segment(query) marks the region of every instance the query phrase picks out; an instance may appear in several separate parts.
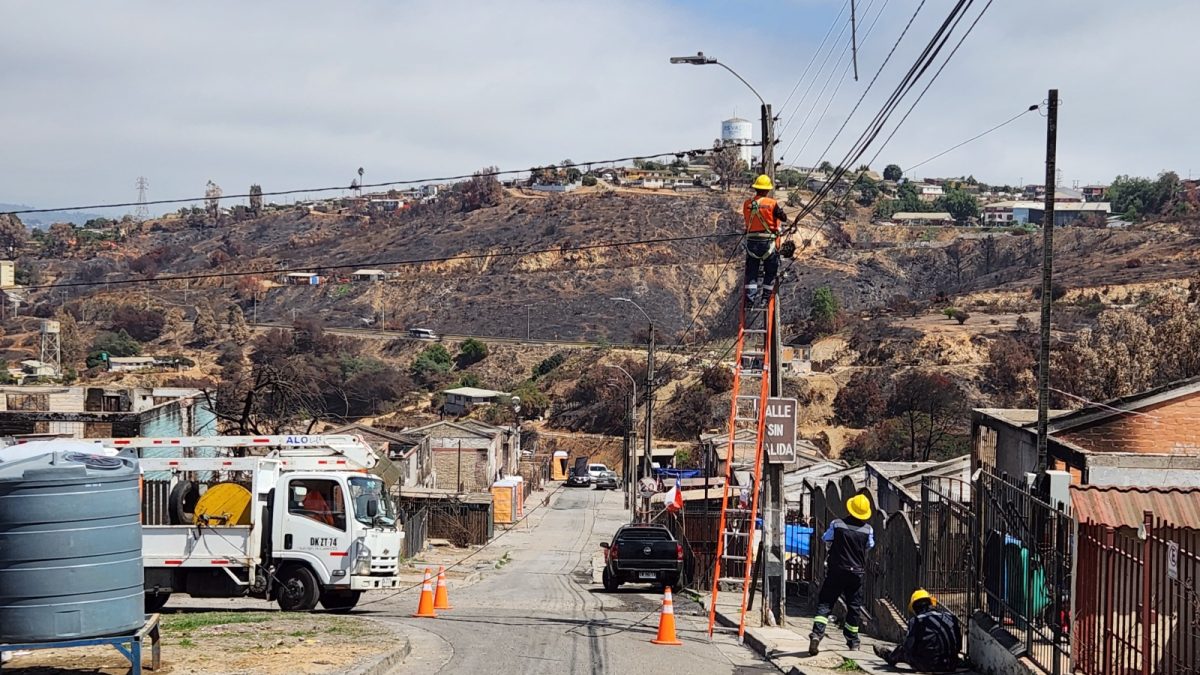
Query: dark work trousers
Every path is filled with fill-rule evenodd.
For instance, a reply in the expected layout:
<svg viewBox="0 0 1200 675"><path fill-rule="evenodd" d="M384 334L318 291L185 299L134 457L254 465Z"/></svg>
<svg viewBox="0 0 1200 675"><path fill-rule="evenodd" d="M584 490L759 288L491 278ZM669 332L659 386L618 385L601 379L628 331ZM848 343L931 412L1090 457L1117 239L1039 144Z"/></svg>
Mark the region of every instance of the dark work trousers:
<svg viewBox="0 0 1200 675"><path fill-rule="evenodd" d="M843 599L847 608L843 630L846 640L858 640L863 600L862 583L862 574L845 570L829 569L819 592L817 614L814 620L813 636L820 637L824 635L830 614L838 599Z"/></svg>
<svg viewBox="0 0 1200 675"><path fill-rule="evenodd" d="M753 290L757 288L757 279L761 268L763 276L763 287L769 289L773 289L779 266L779 253L773 250L773 239L747 237L745 245L747 250L745 283L748 290Z"/></svg>
<svg viewBox="0 0 1200 675"><path fill-rule="evenodd" d="M908 653L903 644L893 649L885 659L889 665L894 666L901 663L909 664L917 672L940 673L953 673L960 667L960 658L956 655L932 658L916 656Z"/></svg>

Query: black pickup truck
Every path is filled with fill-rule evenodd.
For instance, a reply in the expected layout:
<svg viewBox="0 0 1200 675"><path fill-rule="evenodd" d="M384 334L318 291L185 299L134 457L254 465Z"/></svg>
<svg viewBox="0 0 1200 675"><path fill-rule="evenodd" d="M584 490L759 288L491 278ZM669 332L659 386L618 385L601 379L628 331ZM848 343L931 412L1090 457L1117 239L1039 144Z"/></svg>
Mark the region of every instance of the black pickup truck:
<svg viewBox="0 0 1200 675"><path fill-rule="evenodd" d="M684 549L667 528L659 525L643 524L632 524L620 528L610 542L600 544L606 551L603 584L606 591L615 592L622 583L648 583L677 587L680 579L684 561Z"/></svg>

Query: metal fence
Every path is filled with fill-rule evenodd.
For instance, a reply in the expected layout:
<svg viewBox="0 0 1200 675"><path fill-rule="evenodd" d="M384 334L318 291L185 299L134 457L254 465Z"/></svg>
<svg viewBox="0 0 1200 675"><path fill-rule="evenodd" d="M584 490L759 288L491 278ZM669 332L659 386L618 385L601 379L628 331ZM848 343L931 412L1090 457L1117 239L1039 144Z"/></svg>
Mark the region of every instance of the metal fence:
<svg viewBox="0 0 1200 675"><path fill-rule="evenodd" d="M409 560L424 551L428 536L428 511L423 508L408 514L400 521L404 534L402 557Z"/></svg>
<svg viewBox="0 0 1200 675"><path fill-rule="evenodd" d="M407 518L421 510L425 510L427 514L426 538L446 539L455 546L481 545L487 543L494 535L493 507L491 502L472 502L458 501L450 498L442 500L425 499L417 500L400 499L398 509L402 518Z"/></svg>
<svg viewBox="0 0 1200 675"><path fill-rule="evenodd" d="M972 510L976 520L975 540L977 547L973 606L985 612L1014 636L1024 648L1026 657L1042 671L1057 674L1069 670L1070 648L1069 619L1065 610L1069 603L1071 584L1073 522L1068 514L1038 497L1029 487L1010 482L1007 477L983 471L975 481L972 497Z"/></svg>
<svg viewBox="0 0 1200 675"><path fill-rule="evenodd" d="M1175 675L1200 673L1200 530L1177 528L1146 513L1140 530L1085 523L1078 525L1077 570L1074 600L1074 664L1077 672L1095 674L1133 673Z"/></svg>
<svg viewBox="0 0 1200 675"><path fill-rule="evenodd" d="M707 511L685 511L673 514L662 510L653 522L666 526L683 546L685 553L684 576L680 584L694 590L706 591L711 589L713 567L715 560L720 514L719 510L714 509ZM741 576L743 572L742 562L730 561L726 566L724 576ZM728 553L745 556L744 550L737 552L731 549Z"/></svg>
<svg viewBox="0 0 1200 675"><path fill-rule="evenodd" d="M972 611L971 595L975 574L974 520L971 505L971 483L960 479L938 476L925 476L922 481L919 509L920 523L921 586L936 596L941 607L956 614L965 627Z"/></svg>

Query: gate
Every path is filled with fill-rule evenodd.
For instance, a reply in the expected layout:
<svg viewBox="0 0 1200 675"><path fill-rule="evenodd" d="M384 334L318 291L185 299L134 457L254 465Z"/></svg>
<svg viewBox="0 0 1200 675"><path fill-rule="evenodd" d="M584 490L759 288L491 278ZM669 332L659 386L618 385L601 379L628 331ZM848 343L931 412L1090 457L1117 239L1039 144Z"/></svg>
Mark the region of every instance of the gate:
<svg viewBox="0 0 1200 675"><path fill-rule="evenodd" d="M974 560L975 548L972 544L973 521L970 501L971 483L956 478L939 476L924 476L921 488L920 520L921 586L937 597L939 605L957 615L962 625L966 627L972 609L970 599L974 576Z"/></svg>

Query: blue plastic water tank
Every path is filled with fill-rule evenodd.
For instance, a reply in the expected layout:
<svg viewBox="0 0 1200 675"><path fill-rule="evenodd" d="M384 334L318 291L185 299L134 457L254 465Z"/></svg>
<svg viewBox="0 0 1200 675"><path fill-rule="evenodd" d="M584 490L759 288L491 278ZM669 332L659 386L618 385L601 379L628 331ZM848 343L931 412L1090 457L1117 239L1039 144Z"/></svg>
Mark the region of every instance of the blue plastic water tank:
<svg viewBox="0 0 1200 675"><path fill-rule="evenodd" d="M136 631L144 624L143 578L138 467L135 460L70 452L55 452L21 460L0 463L0 643L33 642L115 635Z"/></svg>

